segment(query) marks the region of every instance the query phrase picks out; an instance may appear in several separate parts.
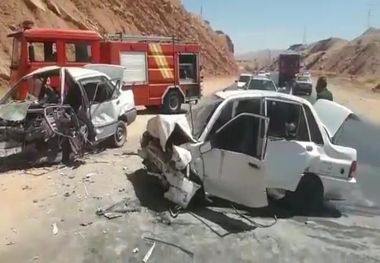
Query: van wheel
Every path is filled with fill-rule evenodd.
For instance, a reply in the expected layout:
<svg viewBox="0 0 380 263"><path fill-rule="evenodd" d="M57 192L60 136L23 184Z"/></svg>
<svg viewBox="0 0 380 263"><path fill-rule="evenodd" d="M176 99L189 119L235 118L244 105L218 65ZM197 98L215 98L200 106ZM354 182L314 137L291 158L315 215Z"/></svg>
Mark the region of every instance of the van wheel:
<svg viewBox="0 0 380 263"><path fill-rule="evenodd" d="M319 212L323 208L324 196L324 190L323 185L320 179L317 175L313 174L305 174L300 181L295 192L290 193L286 196L290 199L289 200L291 208L297 212L304 214L305 213L315 212Z"/></svg>
<svg viewBox="0 0 380 263"><path fill-rule="evenodd" d="M170 114L179 112L181 108L182 101L182 97L179 91L175 90L173 90L168 92L164 99L164 103L162 109L163 113L165 113Z"/></svg>
<svg viewBox="0 0 380 263"><path fill-rule="evenodd" d="M127 129L124 122L123 121L119 121L117 124L115 133L110 139L111 145L116 148L119 148L123 146L126 141L127 135Z"/></svg>

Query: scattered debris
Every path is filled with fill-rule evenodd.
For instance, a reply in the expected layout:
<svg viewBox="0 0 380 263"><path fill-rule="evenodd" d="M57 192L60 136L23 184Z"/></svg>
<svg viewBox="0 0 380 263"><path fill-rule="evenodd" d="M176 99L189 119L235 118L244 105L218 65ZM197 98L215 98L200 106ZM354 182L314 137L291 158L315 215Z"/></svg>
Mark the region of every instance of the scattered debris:
<svg viewBox="0 0 380 263"><path fill-rule="evenodd" d="M118 190L120 193L125 191L125 188L121 188Z"/></svg>
<svg viewBox="0 0 380 263"><path fill-rule="evenodd" d="M120 217L125 213L140 212L141 210L140 206L128 204L129 200L125 199L121 201L105 209L98 208L96 212L97 216L104 216L108 219L112 219Z"/></svg>
<svg viewBox="0 0 380 263"><path fill-rule="evenodd" d="M84 182L83 184L86 195L86 199L89 195L89 194L86 186Z"/></svg>
<svg viewBox="0 0 380 263"><path fill-rule="evenodd" d="M86 179L92 178L91 177L96 175L96 173L90 173L86 175Z"/></svg>
<svg viewBox="0 0 380 263"><path fill-rule="evenodd" d="M181 250L183 252L188 255L192 258L194 257L194 253L176 244L165 241L150 237L143 237L144 240L156 242L160 243L177 248Z"/></svg>
<svg viewBox="0 0 380 263"><path fill-rule="evenodd" d="M22 187L22 190L31 190L32 188L27 185L26 185Z"/></svg>
<svg viewBox="0 0 380 263"><path fill-rule="evenodd" d="M68 193L67 191L64 195L64 197L69 197L70 195L69 191Z"/></svg>
<svg viewBox="0 0 380 263"><path fill-rule="evenodd" d="M33 261L38 261L39 260L39 256L34 256L33 259Z"/></svg>
<svg viewBox="0 0 380 263"><path fill-rule="evenodd" d="M6 243L7 246L11 246L16 244L16 243L12 241L8 241L10 242Z"/></svg>
<svg viewBox="0 0 380 263"><path fill-rule="evenodd" d="M172 220L171 219L166 212L161 212L163 213L157 213L156 218L157 218L157 222L160 223L164 224L169 226L170 225L172 224Z"/></svg>
<svg viewBox="0 0 380 263"><path fill-rule="evenodd" d="M81 226L85 227L93 224L93 222L87 222L85 223L80 223L80 227Z"/></svg>
<svg viewBox="0 0 380 263"><path fill-rule="evenodd" d="M142 261L145 263L148 262L148 261L151 256L156 245L156 242L154 242L150 249L148 251L145 255Z"/></svg>
<svg viewBox="0 0 380 263"><path fill-rule="evenodd" d="M125 152L120 155L129 156L139 156L137 152Z"/></svg>
<svg viewBox="0 0 380 263"><path fill-rule="evenodd" d="M118 213L107 212L107 213L102 214L106 217L106 218L111 220L117 218L122 217L122 214Z"/></svg>
<svg viewBox="0 0 380 263"><path fill-rule="evenodd" d="M56 223L53 223L52 226L53 229L52 230L53 235L57 235L58 233L58 228Z"/></svg>
<svg viewBox="0 0 380 263"><path fill-rule="evenodd" d="M139 248L134 248L132 252L135 254L139 252Z"/></svg>
<svg viewBox="0 0 380 263"><path fill-rule="evenodd" d="M46 167L42 168L37 168L26 170L23 172L26 174L36 176L41 176L49 173L53 171L57 170L57 168L51 168Z"/></svg>
<svg viewBox="0 0 380 263"><path fill-rule="evenodd" d="M35 199L31 202L36 203L39 201Z"/></svg>
<svg viewBox="0 0 380 263"><path fill-rule="evenodd" d="M71 175L68 176L69 179L74 179L75 177L75 176L71 174Z"/></svg>

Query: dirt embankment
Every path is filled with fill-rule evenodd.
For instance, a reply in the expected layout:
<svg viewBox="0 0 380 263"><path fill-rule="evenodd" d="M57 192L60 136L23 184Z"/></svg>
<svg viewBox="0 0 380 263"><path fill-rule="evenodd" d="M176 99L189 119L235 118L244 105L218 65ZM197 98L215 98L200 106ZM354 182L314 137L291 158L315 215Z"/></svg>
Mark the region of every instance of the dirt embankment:
<svg viewBox="0 0 380 263"><path fill-rule="evenodd" d="M2 62L0 66L0 85L8 79L11 50L11 43L6 36L10 31L10 27L18 24L26 19L34 21L37 27L72 28L89 29L96 30L102 33L122 32L133 34L175 35L184 41L201 43L202 48L202 62L205 75L225 75L236 73L237 67L231 49L231 44L228 36L221 37L220 32L215 32L209 24L200 17L186 11L180 0L126 0L122 1L110 0L90 0L86 1L76 0L57 1L49 0L9 0L0 2L0 58Z"/></svg>
<svg viewBox="0 0 380 263"><path fill-rule="evenodd" d="M302 55L304 68L309 71L322 72L325 74L349 77L367 81L374 87L380 83L380 29L370 28L358 37L350 41L334 37L322 40L306 45L299 44L290 46L289 50L298 52ZM274 50L266 50L263 57L263 52L254 52L243 56L238 56L239 61L243 61L240 66L250 69L269 69L276 70L278 67L278 53ZM275 60L268 59L268 55L269 57ZM270 56L270 54L275 54L274 56Z"/></svg>
<svg viewBox="0 0 380 263"><path fill-rule="evenodd" d="M350 75L370 79L377 79L380 72L380 30L378 29L371 28L355 39L351 41L347 41L340 39L332 38L320 41L313 44L304 51L304 62L307 69L312 70L323 70L323 71L336 73L340 75Z"/></svg>

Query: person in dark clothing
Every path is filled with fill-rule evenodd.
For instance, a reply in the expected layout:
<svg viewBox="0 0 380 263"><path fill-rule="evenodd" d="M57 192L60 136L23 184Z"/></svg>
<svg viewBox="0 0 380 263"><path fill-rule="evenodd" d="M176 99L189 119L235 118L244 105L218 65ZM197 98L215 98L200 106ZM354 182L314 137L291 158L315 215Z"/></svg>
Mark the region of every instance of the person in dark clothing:
<svg viewBox="0 0 380 263"><path fill-rule="evenodd" d="M327 81L325 77L320 77L317 82L316 87L317 96L317 100L319 99L323 99L333 101L333 96L331 92L327 89Z"/></svg>

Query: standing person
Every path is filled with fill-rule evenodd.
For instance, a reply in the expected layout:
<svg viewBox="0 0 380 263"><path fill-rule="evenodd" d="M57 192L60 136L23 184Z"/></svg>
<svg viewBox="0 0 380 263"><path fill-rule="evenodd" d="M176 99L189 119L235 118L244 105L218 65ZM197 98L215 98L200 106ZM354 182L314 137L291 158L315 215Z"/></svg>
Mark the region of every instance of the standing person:
<svg viewBox="0 0 380 263"><path fill-rule="evenodd" d="M319 77L319 78L316 85L317 99L323 99L333 101L333 96L331 92L327 89L327 81L325 77Z"/></svg>

